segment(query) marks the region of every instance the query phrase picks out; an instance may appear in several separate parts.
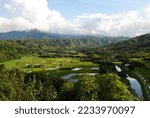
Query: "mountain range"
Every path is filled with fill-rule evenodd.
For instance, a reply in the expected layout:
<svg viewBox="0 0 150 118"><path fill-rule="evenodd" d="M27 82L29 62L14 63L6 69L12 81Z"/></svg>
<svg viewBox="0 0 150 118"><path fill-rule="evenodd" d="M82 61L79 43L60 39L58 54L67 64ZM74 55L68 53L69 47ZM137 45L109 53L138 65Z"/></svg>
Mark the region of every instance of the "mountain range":
<svg viewBox="0 0 150 118"><path fill-rule="evenodd" d="M54 34L50 33L42 32L36 29L31 29L33 30L21 31L13 31L2 33L0 33L0 39L7 40L23 39L29 39L27 38L35 39L50 38L57 38L61 37L57 34Z"/></svg>
<svg viewBox="0 0 150 118"><path fill-rule="evenodd" d="M73 44L80 47L82 45L89 47L108 46L110 50L125 51L138 51L143 50L150 51L149 46L150 48L150 33L148 34L146 34L132 38L126 37L117 37L97 36L79 35L68 35L51 33L43 32L37 29L31 29L33 30L23 31L13 31L4 33L0 33L0 40L36 40L35 42L39 41L38 42L42 42L39 40L46 40L51 44L52 45L57 45L62 46L60 45L66 46L64 45L69 46L66 44ZM48 40L52 40L50 41L48 41ZM32 42L34 41L30 41ZM64 42L66 43L63 43Z"/></svg>
<svg viewBox="0 0 150 118"><path fill-rule="evenodd" d="M40 31L37 29L31 29L33 30L23 31L13 31L4 33L0 33L0 40L16 40L31 39L71 39L86 40L88 41L89 40L93 41L97 43L101 46L104 46L109 44L114 43L121 41L123 41L129 39L129 37L113 37L95 36L79 35L67 35L61 34L49 33Z"/></svg>
<svg viewBox="0 0 150 118"><path fill-rule="evenodd" d="M29 31L14 31L6 33L0 33L0 61L19 58L26 55L44 55L55 52L59 53L59 52L63 54L65 51L76 50L76 51L81 50L101 49L104 47L101 47L105 45L104 50L106 46L106 50L107 49L114 52L114 54L118 53L123 53L125 52L134 54L135 53L140 52L149 54L150 50L150 34L147 34L135 37L130 39L127 37L104 37L84 36L77 36L53 34L42 32L38 30L33 30Z"/></svg>

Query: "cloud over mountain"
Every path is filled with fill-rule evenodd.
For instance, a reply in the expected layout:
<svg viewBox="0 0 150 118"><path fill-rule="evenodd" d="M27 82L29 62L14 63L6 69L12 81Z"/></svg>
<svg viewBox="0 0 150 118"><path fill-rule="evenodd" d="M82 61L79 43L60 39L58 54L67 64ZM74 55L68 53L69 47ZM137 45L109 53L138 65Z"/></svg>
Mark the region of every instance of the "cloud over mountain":
<svg viewBox="0 0 150 118"><path fill-rule="evenodd" d="M150 32L150 27L149 29L150 23L150 14L149 16L150 10L150 6L147 7L141 11L128 11L121 13L114 14L110 15L102 13L84 14L77 16L73 19L72 20L68 20L63 17L59 11L53 10L48 8L48 1L46 0L11 0L11 1L4 5L8 12L10 12L13 16L13 18L8 18L1 16L0 17L0 32L5 32L15 30L27 30L31 29L36 28L40 30L54 33L69 34L81 34L100 35L121 36L133 36L141 34Z"/></svg>

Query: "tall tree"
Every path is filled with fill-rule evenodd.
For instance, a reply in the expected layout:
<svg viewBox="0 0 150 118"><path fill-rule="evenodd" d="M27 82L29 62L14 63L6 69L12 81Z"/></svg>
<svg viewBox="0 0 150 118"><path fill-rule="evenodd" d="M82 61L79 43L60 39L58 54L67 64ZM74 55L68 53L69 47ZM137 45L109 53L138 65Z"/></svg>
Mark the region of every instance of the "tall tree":
<svg viewBox="0 0 150 118"><path fill-rule="evenodd" d="M98 88L98 84L96 82L95 78L91 76L87 75L85 75L79 80L78 85L78 90L77 91L78 95L78 99L82 101L93 101L98 100L98 92L97 94Z"/></svg>
<svg viewBox="0 0 150 118"><path fill-rule="evenodd" d="M108 74L104 74L100 76L99 76L97 80L99 85L98 88L99 86L98 92L99 100L106 101L118 101L116 100L122 101L126 100L129 101L140 100L132 94L131 93L126 85L121 82L120 79L121 79L118 75L114 74L110 74L112 73Z"/></svg>

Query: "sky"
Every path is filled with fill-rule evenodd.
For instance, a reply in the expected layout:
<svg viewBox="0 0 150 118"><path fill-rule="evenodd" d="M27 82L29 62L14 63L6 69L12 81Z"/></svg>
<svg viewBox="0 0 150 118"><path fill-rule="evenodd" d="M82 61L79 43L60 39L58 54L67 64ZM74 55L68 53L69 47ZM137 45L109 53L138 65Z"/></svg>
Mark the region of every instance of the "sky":
<svg viewBox="0 0 150 118"><path fill-rule="evenodd" d="M90 35L113 36L135 36L147 33L150 33L150 0L0 0L0 32L18 31L35 29L35 28L45 32L74 35L78 34L83 35Z"/></svg>

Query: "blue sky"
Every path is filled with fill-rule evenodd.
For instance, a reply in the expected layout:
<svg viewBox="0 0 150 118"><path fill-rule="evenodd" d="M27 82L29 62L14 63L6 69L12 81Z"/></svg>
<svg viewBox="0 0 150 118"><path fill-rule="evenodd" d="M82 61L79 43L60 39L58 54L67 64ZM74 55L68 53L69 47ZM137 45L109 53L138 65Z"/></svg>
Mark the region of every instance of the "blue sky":
<svg viewBox="0 0 150 118"><path fill-rule="evenodd" d="M98 13L98 12L102 13L113 14L127 11L132 10L137 10L139 11L145 7L149 4L150 4L150 0L46 0L48 1L48 5L49 9L53 9L59 11L65 18L70 19L74 18L75 17L84 13ZM12 0L0 0L0 6L1 10L0 11L0 15L8 17L12 17L12 14L11 14L5 10L4 5L5 4L11 1Z"/></svg>
<svg viewBox="0 0 150 118"><path fill-rule="evenodd" d="M66 34L84 34L84 35L88 34L92 35L127 36L135 36L150 32L150 0L0 0L0 32L6 32L14 30L29 30L35 28L39 29L39 30L53 33Z"/></svg>
<svg viewBox="0 0 150 118"><path fill-rule="evenodd" d="M57 10L61 12L63 16L65 16L67 18L73 18L78 15L80 15L84 13L95 13L99 12L104 13L111 14L123 12L131 10L139 10L143 9L146 5L150 4L150 0L48 0L49 2L49 8Z"/></svg>

